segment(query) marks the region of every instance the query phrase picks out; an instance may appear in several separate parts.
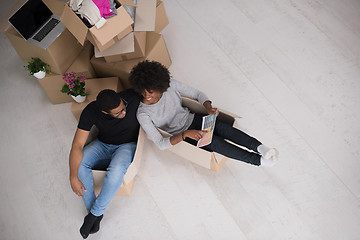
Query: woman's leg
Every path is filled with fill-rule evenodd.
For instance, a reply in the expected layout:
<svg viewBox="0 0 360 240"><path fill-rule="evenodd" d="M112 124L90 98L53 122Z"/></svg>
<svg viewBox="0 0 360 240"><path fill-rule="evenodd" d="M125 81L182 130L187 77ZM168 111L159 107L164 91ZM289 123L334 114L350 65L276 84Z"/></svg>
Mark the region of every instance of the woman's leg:
<svg viewBox="0 0 360 240"><path fill-rule="evenodd" d="M214 151L230 158L242 161L251 164L256 165L260 165L260 160L261 156L259 154L245 150L224 140L227 139L237 144L245 147L256 152L257 152L257 147L262 143L254 138L231 126L221 122L217 120L215 126L214 134L213 136L212 143L202 148L209 151ZM189 129L194 129L201 130L202 115L196 113L194 119ZM196 141L187 138L186 141L196 146Z"/></svg>

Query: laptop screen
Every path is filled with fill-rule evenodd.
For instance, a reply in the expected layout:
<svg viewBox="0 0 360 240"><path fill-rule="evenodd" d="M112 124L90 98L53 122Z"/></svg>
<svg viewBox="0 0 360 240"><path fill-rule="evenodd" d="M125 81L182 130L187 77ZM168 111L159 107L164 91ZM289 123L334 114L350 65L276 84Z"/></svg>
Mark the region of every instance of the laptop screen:
<svg viewBox="0 0 360 240"><path fill-rule="evenodd" d="M21 34L23 38L27 39L33 35L52 15L52 13L48 7L40 0L28 0L14 15L9 18L9 21L20 34Z"/></svg>

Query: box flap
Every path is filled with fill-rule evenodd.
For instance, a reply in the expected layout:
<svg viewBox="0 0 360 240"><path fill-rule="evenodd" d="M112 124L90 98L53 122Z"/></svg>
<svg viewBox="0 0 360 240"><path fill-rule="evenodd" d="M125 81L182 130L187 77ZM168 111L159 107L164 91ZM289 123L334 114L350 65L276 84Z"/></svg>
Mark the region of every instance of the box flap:
<svg viewBox="0 0 360 240"><path fill-rule="evenodd" d="M99 29L95 28L97 27L91 27L90 31L98 42L102 45L104 45L127 28L133 23L132 19L126 11L122 5L121 7L117 9L117 16L107 19L107 22Z"/></svg>
<svg viewBox="0 0 360 240"><path fill-rule="evenodd" d="M73 11L69 6L67 3L64 7L64 9L60 19L61 21L74 36L82 45L84 45L88 31L88 29L84 23L81 20Z"/></svg>
<svg viewBox="0 0 360 240"><path fill-rule="evenodd" d="M155 30L156 10L156 0L137 0L137 5L135 19L134 31L153 31Z"/></svg>
<svg viewBox="0 0 360 240"><path fill-rule="evenodd" d="M96 46L94 47L95 51L95 57L97 58L106 56L110 56L115 55L127 53L134 52L135 48L134 47L134 33L132 32L126 36L104 51L101 52Z"/></svg>
<svg viewBox="0 0 360 240"><path fill-rule="evenodd" d="M136 7L136 4L134 3L130 0L119 0L117 1L123 5L132 6Z"/></svg>
<svg viewBox="0 0 360 240"><path fill-rule="evenodd" d="M66 3L58 0L42 0L53 13L58 16L61 16L62 13L65 5L66 5Z"/></svg>
<svg viewBox="0 0 360 240"><path fill-rule="evenodd" d="M10 22L8 20L26 1L28 0L19 0L19 1L15 3L11 9L6 14L1 20L0 24L0 28L1 32L5 32L9 27L10 26Z"/></svg>

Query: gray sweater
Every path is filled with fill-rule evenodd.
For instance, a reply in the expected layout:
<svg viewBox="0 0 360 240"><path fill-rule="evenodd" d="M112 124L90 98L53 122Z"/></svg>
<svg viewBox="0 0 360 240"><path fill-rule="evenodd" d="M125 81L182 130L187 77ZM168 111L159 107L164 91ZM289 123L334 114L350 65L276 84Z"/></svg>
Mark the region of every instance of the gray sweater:
<svg viewBox="0 0 360 240"><path fill-rule="evenodd" d="M140 124L151 140L162 150L166 149L172 146L169 137L165 138L161 135L157 128L159 128L173 135L180 133L188 129L192 122L195 115L187 108L182 106L182 102L181 95L195 99L202 104L209 99L205 94L198 90L188 86L171 78L170 82L170 86L157 103L148 105L141 102L137 111L137 118Z"/></svg>

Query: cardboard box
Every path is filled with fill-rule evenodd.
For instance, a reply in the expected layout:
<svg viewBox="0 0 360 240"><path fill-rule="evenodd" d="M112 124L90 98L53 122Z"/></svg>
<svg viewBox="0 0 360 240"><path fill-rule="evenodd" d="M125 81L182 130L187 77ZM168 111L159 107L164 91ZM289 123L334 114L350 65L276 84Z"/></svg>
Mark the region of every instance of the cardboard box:
<svg viewBox="0 0 360 240"><path fill-rule="evenodd" d="M73 100L71 107L71 111L78 122L83 109L90 103L90 102L95 101L98 94L101 90L106 89L111 89L115 91L118 91L118 89L122 89L121 83L119 81L118 77L112 77L108 78L104 78L86 79L85 82L85 91L87 94L86 100L82 103L78 103ZM120 88L119 86L120 83Z"/></svg>
<svg viewBox="0 0 360 240"><path fill-rule="evenodd" d="M63 103L67 102L71 102L72 100L71 96L61 92L61 89L64 84L64 80L62 78L62 74L54 74L48 75L42 79L37 79L40 84L52 103L55 104ZM65 72L75 72L79 75L84 74L86 78L95 78L96 76L92 66L89 59L93 56L93 49L90 43L88 42L73 63Z"/></svg>
<svg viewBox="0 0 360 240"><path fill-rule="evenodd" d="M136 32L131 33L101 53L95 46L95 58L104 57L106 62L115 62L127 60L135 58L145 57L146 38L146 34L143 32ZM169 24L169 22L165 10L164 5L162 1L157 1L156 13L155 22L154 21L155 26L147 26L146 30L153 29L157 34ZM130 38L133 36L130 34L134 34L134 38Z"/></svg>
<svg viewBox="0 0 360 240"><path fill-rule="evenodd" d="M169 22L165 9L164 3L161 1L157 1L156 14L155 27L154 31L157 33L160 33L169 23Z"/></svg>
<svg viewBox="0 0 360 240"><path fill-rule="evenodd" d="M184 141L183 141L167 149L170 151L180 156L201 166L212 170L218 172L220 171L227 159L227 157L215 152L210 152L192 145ZM204 106L197 101L186 97L182 97L183 101L183 106L188 107L192 112L199 113L207 114ZM237 127L237 123L236 119L240 117L236 115L228 112L224 110L219 109L220 113L218 119L232 126ZM168 137L172 135L168 133L159 129L162 135Z"/></svg>
<svg viewBox="0 0 360 240"><path fill-rule="evenodd" d="M79 74L84 74L87 79L90 78L95 78L97 77L93 68L90 62L90 60L94 54L92 44L88 41L86 41L83 49L79 55L73 63L67 70L66 72L75 72Z"/></svg>
<svg viewBox="0 0 360 240"><path fill-rule="evenodd" d="M20 36L15 29L11 26L4 32L8 38L21 59L26 63L30 61L32 57L39 57L41 60L50 65L51 72L59 74L63 74L70 66L72 64L83 48L72 35L67 29L45 50L37 46L30 43Z"/></svg>
<svg viewBox="0 0 360 240"><path fill-rule="evenodd" d="M30 61L32 57L38 57L45 62L50 65L52 73L62 74L66 71L73 62L78 55L82 49L82 47L67 29L45 50L37 46L30 43L23 38L21 36L10 24L8 21L9 17L13 14L24 4L25 0L19 0L13 7L6 15L2 20L0 24L0 28L3 33L4 31L6 35L21 59L26 63Z"/></svg>
<svg viewBox="0 0 360 240"><path fill-rule="evenodd" d="M115 76L119 77L122 84L125 88L130 88L130 83L129 85L128 79L130 72L135 65L140 62L147 59L157 61L161 63L166 67L170 67L171 61L164 39L162 35L154 32L147 32L146 36L146 40L145 57L133 59L117 62L112 63L108 63L102 58L97 58L93 57L91 60L91 63L98 77L108 77Z"/></svg>
<svg viewBox="0 0 360 240"><path fill-rule="evenodd" d="M95 58L104 57L105 61L108 62L115 62L127 60L137 58L144 57L146 53L145 49L146 47L146 32L133 32L133 33L128 34L129 38L128 40L126 37L122 39L118 42L114 44L114 45L103 52L97 51L97 49L95 49ZM129 47L128 41L132 42L132 49L130 48ZM125 45L122 44L122 40L126 41Z"/></svg>
<svg viewBox="0 0 360 240"><path fill-rule="evenodd" d="M117 10L117 15L111 18L106 19L106 23L98 30L95 25L89 29L75 13L67 3L64 7L63 13L61 15L61 20L63 23L81 44L83 45L87 39L95 46L101 51L103 51L131 32L132 32L131 24L134 23L132 19L126 11L122 5ZM135 5L129 0L119 0L120 3L126 5Z"/></svg>
<svg viewBox="0 0 360 240"><path fill-rule="evenodd" d="M128 169L125 175L121 186L116 195L127 195L129 196L131 194L134 182L136 176L139 171L141 164L144 144L145 134L144 130L140 127L136 150L135 153L133 160ZM102 170L93 170L94 186L95 193L97 196L100 192L103 184L105 175L106 175L106 171Z"/></svg>

